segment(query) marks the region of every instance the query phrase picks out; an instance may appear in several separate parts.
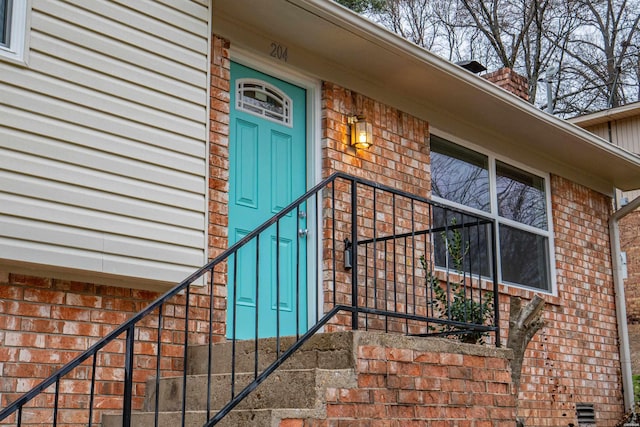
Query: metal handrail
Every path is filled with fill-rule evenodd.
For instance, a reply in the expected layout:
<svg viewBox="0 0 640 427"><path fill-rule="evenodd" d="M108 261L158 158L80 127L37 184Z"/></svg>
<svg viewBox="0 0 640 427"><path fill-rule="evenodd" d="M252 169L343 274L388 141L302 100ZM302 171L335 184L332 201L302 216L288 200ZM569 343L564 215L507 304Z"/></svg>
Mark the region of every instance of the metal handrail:
<svg viewBox="0 0 640 427"><path fill-rule="evenodd" d="M280 220L314 198L319 212L319 196L323 190L331 189L331 197L327 196L333 224L331 231L332 235L333 289L332 305L325 314L316 313L315 322L300 335L296 326L297 340L286 349L280 350L279 328L276 333L277 359L258 374L257 346L253 381L236 394L232 389L231 400L212 417L210 408L211 380L207 381L207 426L216 424L311 337L341 312L352 313L351 329L370 328L369 317L383 316L387 325L390 319L401 320L407 324L405 333L409 333L409 322L420 322L426 324L426 333L418 335L453 335L474 332L495 332L495 345L500 345L495 256L495 222L491 218L454 209L388 186L338 172L325 179L230 247L122 324L39 384L0 411L0 422L14 413L20 427L24 406L54 384L56 388L53 414L54 426L57 421L60 380L83 363L93 357L88 426L93 423L97 353L125 333L124 393L123 398L123 426L131 426L135 336L135 327L158 310L158 337L157 342L155 422L158 426L158 390L160 378L161 335L163 320L162 308L174 297L182 293L186 295L184 355L182 388L186 391L190 292L192 284L207 273L211 273L208 372L211 373L212 324L214 271L217 266L232 259L236 270L238 251L254 241L259 241L261 233L275 225L279 231ZM369 264L376 266L375 245L393 243L393 263L397 264L396 255L403 251L395 245L398 240L416 239L420 236L431 236L465 228L487 226L491 228L492 272L494 314L491 324L480 324L434 315L434 311L417 313L415 301L417 281L414 273L413 282L399 283L393 278L394 300L398 297L398 285L406 291L405 300L409 299L409 285L414 286L414 311L398 311L397 307L378 306L377 298L368 294L372 280L371 292L378 293L377 277L369 278ZM336 234L336 203L335 190L337 180L345 180L351 194L351 231L346 233L355 243L352 247L355 264L351 270L351 305L338 303L336 296L336 276L338 252ZM414 221L414 210L417 203L432 209L437 209L460 218L472 218L474 222L453 224L446 223L435 226L431 223L418 229ZM375 227L377 214L376 198L379 193L392 197L393 219L393 233L379 234ZM360 237L363 227L358 227L359 211L367 210L359 204L358 187L373 194L373 229L371 237ZM396 233L396 200L410 201L411 230ZM182 421L184 426L187 400L185 391L182 401ZM232 388L235 380L235 352L232 356ZM234 353L236 340L235 321L231 333ZM370 258L367 249L372 244L374 257ZM360 277L362 262L366 273L364 279ZM444 333L437 325L445 325L449 328ZM425 239L424 250L429 250L430 246ZM473 271L463 273L463 276L473 276ZM359 295L360 288L364 288L365 295ZM481 282L479 271L475 283ZM365 248L361 255L358 251L358 247ZM375 300L375 304L369 305L369 299ZM236 311L236 302L234 297L234 315ZM255 320L257 334L258 314ZM256 262L258 262L258 249L256 249ZM415 259L415 244L412 248Z"/></svg>

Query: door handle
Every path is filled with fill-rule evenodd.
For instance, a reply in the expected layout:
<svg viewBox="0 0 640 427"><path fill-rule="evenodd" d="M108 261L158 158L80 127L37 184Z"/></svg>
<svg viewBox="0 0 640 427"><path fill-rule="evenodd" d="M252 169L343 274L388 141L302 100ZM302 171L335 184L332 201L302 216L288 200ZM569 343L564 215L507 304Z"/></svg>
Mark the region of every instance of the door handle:
<svg viewBox="0 0 640 427"><path fill-rule="evenodd" d="M306 237L308 234L308 229L299 229L298 232L299 237Z"/></svg>

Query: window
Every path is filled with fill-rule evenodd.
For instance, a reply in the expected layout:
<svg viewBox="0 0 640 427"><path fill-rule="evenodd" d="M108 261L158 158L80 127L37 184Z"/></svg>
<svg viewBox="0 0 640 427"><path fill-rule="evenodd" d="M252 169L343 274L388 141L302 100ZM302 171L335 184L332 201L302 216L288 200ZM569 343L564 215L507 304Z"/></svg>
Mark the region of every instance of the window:
<svg viewBox="0 0 640 427"><path fill-rule="evenodd" d="M432 136L431 140L432 184L433 194L450 201L486 212L490 212L490 203L488 157L436 137Z"/></svg>
<svg viewBox="0 0 640 427"><path fill-rule="evenodd" d="M11 14L10 8L11 4L10 0L0 0L0 45L7 47L8 45L10 34L9 35L10 23L9 18Z"/></svg>
<svg viewBox="0 0 640 427"><path fill-rule="evenodd" d="M27 36L27 16L28 0L0 0L0 59L4 58L25 63L25 59Z"/></svg>
<svg viewBox="0 0 640 427"><path fill-rule="evenodd" d="M432 191L434 198L451 205L477 211L494 218L497 222L497 243L498 279L502 282L551 292L550 255L550 238L546 182L544 178L489 156L466 148L432 135L431 140L431 165ZM473 247L471 253L476 253L475 259L469 261L473 273L489 276L490 262L489 231L480 229L472 236L468 236ZM444 209L434 211L434 223L444 228L452 221L464 221ZM436 264L445 266L446 259L443 247L439 249L436 241Z"/></svg>

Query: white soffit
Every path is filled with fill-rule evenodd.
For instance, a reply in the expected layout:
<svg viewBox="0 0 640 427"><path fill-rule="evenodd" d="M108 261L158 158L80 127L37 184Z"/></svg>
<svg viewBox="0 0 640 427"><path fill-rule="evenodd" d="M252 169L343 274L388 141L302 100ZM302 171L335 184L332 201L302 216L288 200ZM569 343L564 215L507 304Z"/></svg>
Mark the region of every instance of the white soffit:
<svg viewBox="0 0 640 427"><path fill-rule="evenodd" d="M640 158L578 127L549 115L479 77L411 43L328 0L213 0L213 33L228 38L232 45L268 58L277 43L287 50L286 62L283 58L271 57L274 61L353 90L428 121L431 126L533 167L561 175L609 195L614 186L623 190L640 189Z"/></svg>

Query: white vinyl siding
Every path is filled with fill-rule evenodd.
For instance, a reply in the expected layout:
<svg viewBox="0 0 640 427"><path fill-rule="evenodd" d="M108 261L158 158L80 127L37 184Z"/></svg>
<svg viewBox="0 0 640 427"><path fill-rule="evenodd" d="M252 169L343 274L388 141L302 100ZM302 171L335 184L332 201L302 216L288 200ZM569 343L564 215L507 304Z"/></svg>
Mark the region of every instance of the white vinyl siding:
<svg viewBox="0 0 640 427"><path fill-rule="evenodd" d="M611 123L603 123L586 127L587 130L602 138L631 152L640 155L640 114L628 117L611 121ZM618 199L627 198L629 201L640 196L640 191L631 191L627 192L621 192L617 195Z"/></svg>
<svg viewBox="0 0 640 427"><path fill-rule="evenodd" d="M19 262L88 272L167 282L180 281L205 262L206 223L208 2L185 0L160 1L32 0L30 14L31 26L28 68L0 62L0 239L0 264Z"/></svg>

